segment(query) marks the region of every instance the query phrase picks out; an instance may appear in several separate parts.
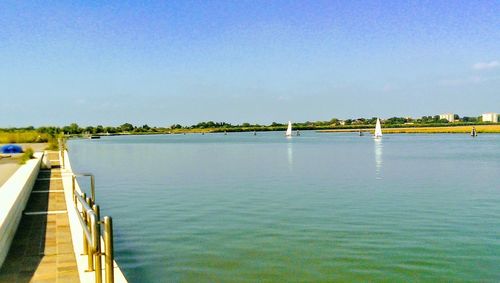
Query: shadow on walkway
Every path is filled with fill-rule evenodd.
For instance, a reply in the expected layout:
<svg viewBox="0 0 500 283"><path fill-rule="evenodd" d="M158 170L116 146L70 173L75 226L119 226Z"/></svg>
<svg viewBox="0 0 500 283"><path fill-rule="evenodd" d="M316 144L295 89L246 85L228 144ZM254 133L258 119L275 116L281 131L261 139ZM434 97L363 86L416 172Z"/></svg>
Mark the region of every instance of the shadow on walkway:
<svg viewBox="0 0 500 283"><path fill-rule="evenodd" d="M64 197L61 180L52 180L48 178L60 178L61 174L58 169L40 171L15 235L7 257L0 271L0 282L29 282L33 280L45 280L49 282L56 282L60 279L67 279L69 283L79 281L71 240L69 225ZM63 213L50 214L42 213L49 211L63 211ZM33 212L43 212L39 214L25 214Z"/></svg>

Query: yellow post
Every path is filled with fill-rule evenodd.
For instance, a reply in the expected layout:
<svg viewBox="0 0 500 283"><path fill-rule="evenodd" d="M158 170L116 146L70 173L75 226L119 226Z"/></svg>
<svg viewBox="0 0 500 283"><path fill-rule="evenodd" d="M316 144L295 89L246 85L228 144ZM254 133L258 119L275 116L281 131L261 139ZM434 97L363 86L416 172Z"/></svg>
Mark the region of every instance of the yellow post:
<svg viewBox="0 0 500 283"><path fill-rule="evenodd" d="M106 279L106 283L114 283L114 269L113 264L114 260L113 239L112 217L106 216L103 218L104 224L104 232L105 254L105 267Z"/></svg>
<svg viewBox="0 0 500 283"><path fill-rule="evenodd" d="M102 267L101 258L102 254L100 244L100 234L101 236L100 227L100 209L98 205L93 205L93 207L92 208L96 215L97 225L95 226L96 230L95 233L97 234L98 238L95 254L95 273L96 271L95 278L95 282L97 283L101 283L102 281Z"/></svg>
<svg viewBox="0 0 500 283"><path fill-rule="evenodd" d="M83 233L83 255L87 255L88 251L88 242L85 233ZM87 227L88 227L87 216L87 212L86 214L85 208L84 210L82 206L82 216L81 216L86 226ZM83 193L82 196L83 199L87 198L86 197L85 193Z"/></svg>
<svg viewBox="0 0 500 283"><path fill-rule="evenodd" d="M77 203L75 193L75 188L76 176L74 175L72 175L72 192L73 200L75 204L75 207Z"/></svg>
<svg viewBox="0 0 500 283"><path fill-rule="evenodd" d="M95 204L95 182L94 175L92 175L90 176L91 186L91 194L92 200Z"/></svg>
<svg viewBox="0 0 500 283"><path fill-rule="evenodd" d="M87 254L88 258L88 270L86 271L92 271L94 270L93 261L94 251L92 245L92 243L91 242L89 246L88 244ZM87 226L91 232L91 233L93 232L89 224L89 223L92 224L91 221L90 216L87 212L86 214L87 218ZM90 207L90 199L91 198L87 197L85 199L87 203Z"/></svg>

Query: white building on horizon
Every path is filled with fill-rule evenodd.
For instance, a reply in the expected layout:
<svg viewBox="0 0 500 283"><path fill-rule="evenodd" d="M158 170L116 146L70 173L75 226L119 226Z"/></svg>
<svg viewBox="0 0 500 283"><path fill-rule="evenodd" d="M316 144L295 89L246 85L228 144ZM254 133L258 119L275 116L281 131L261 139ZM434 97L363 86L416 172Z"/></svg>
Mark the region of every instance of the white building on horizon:
<svg viewBox="0 0 500 283"><path fill-rule="evenodd" d="M490 112L482 114L482 120L483 122L487 122L498 123L498 114L493 112Z"/></svg>
<svg viewBox="0 0 500 283"><path fill-rule="evenodd" d="M455 114L451 113L447 113L443 114L440 114L439 117L441 119L445 119L449 122L451 123L455 122Z"/></svg>

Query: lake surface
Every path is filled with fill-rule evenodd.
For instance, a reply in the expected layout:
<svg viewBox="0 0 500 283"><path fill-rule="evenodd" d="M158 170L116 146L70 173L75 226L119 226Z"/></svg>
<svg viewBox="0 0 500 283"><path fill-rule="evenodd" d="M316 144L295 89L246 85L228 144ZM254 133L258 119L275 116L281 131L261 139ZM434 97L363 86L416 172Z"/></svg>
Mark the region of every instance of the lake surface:
<svg viewBox="0 0 500 283"><path fill-rule="evenodd" d="M114 220L116 259L130 282L234 282L311 281L500 281L500 135L482 135L474 139L467 135L387 135L380 141L375 141L369 136L360 137L355 134L335 134L302 132L300 137L285 138L282 133L246 133L106 137L99 140L73 140L69 142L69 154L75 172L93 172L96 176L96 197L103 215L112 215Z"/></svg>

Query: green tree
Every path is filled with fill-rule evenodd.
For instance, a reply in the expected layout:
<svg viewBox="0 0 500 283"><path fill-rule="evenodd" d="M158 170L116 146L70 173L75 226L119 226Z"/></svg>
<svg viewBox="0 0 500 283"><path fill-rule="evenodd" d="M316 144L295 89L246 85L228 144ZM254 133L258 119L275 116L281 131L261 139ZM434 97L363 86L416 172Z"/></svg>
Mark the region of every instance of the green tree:
<svg viewBox="0 0 500 283"><path fill-rule="evenodd" d="M92 134L96 133L95 132L95 128L92 126L88 126L85 128L85 132Z"/></svg>
<svg viewBox="0 0 500 283"><path fill-rule="evenodd" d="M336 118L332 118L329 122L329 124L334 125L338 125L339 123L339 119Z"/></svg>
<svg viewBox="0 0 500 283"><path fill-rule="evenodd" d="M108 126L109 127L105 127L104 130L105 133L117 133L118 131L118 129L117 128Z"/></svg>
<svg viewBox="0 0 500 283"><path fill-rule="evenodd" d="M130 132L134 130L134 126L132 124L128 123L125 123L123 124L119 127L122 132Z"/></svg>
<svg viewBox="0 0 500 283"><path fill-rule="evenodd" d="M72 123L68 126L63 127L63 131L66 133L71 134L79 134L83 132L83 129L80 128L77 123Z"/></svg>

